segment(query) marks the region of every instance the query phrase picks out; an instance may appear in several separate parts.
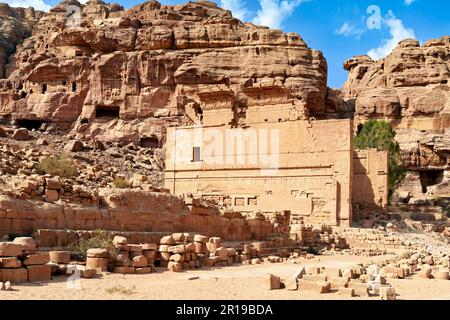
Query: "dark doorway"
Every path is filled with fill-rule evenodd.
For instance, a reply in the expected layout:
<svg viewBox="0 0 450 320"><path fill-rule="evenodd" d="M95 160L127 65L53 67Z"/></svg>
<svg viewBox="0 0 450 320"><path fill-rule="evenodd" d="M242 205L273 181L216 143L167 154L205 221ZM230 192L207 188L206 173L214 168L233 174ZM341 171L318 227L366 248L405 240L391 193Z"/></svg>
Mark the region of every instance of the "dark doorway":
<svg viewBox="0 0 450 320"><path fill-rule="evenodd" d="M420 179L423 193L427 193L428 189L428 187L437 185L443 182L444 176L444 170L427 170L425 171L420 171Z"/></svg>
<svg viewBox="0 0 450 320"><path fill-rule="evenodd" d="M42 94L46 93L47 89L47 84L42 84Z"/></svg>
<svg viewBox="0 0 450 320"><path fill-rule="evenodd" d="M97 106L96 109L96 118L119 118L120 116L120 107L113 107Z"/></svg>
<svg viewBox="0 0 450 320"><path fill-rule="evenodd" d="M34 120L22 119L20 120L16 120L17 125L20 127L25 128L29 130L39 130L45 122L46 121L40 120Z"/></svg>
<svg viewBox="0 0 450 320"><path fill-rule="evenodd" d="M201 147L193 147L193 158L192 162L200 162L201 160Z"/></svg>
<svg viewBox="0 0 450 320"><path fill-rule="evenodd" d="M158 148L159 146L159 140L156 136L152 136L150 137L144 137L140 138L140 146L143 148Z"/></svg>
<svg viewBox="0 0 450 320"><path fill-rule="evenodd" d="M76 92L77 88L77 86L76 82L72 82L72 92Z"/></svg>

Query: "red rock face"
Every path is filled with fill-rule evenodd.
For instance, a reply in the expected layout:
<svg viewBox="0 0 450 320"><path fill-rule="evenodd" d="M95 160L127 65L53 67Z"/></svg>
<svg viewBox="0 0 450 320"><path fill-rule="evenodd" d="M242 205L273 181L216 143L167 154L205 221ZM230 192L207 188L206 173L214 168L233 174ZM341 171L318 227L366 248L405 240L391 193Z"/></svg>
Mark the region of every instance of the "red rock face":
<svg viewBox="0 0 450 320"><path fill-rule="evenodd" d="M400 193L403 189L415 197L432 196L448 196L449 191L450 145L449 133L450 123L450 36L428 41L421 46L417 40L407 40L401 41L391 54L384 59L375 62L369 56L357 56L345 62L344 68L349 71L349 77L343 88L342 95L347 104L352 104L355 111L354 115L355 125L368 119L382 119L391 121L397 132L397 139L400 145L404 164L410 171L407 179L399 189Z"/></svg>
<svg viewBox="0 0 450 320"><path fill-rule="evenodd" d="M168 120L186 124L196 119L185 116L191 109L213 108L224 100L231 101L230 108L245 108L263 98L270 103L278 103L281 91L284 103L295 105L311 115L324 115L325 105L327 64L320 51L309 49L299 35L243 23L232 17L231 12L217 7L214 3L205 1L175 6L164 6L155 1L149 1L125 11L116 5L108 5L100 1L89 1L84 7L73 0L67 0L54 8L37 23L32 36L17 48L15 70L3 85L10 87L1 91L0 116L15 119L37 119L71 126L74 131L88 137L99 136L107 140L132 140L144 134L151 134L163 130ZM82 18L78 28L68 28L66 15L73 5L81 6ZM142 125L143 121L151 124L156 117L165 119L160 126Z"/></svg>
<svg viewBox="0 0 450 320"><path fill-rule="evenodd" d="M450 36L431 40L421 46L417 40L405 40L400 42L396 49L386 58L375 62L369 56L357 56L345 62L344 68L349 71L349 77L343 88L343 94L346 99L356 99L355 116L369 117L384 116L397 119L402 117L421 116L429 117L442 115L448 113L450 68Z"/></svg>
<svg viewBox="0 0 450 320"><path fill-rule="evenodd" d="M7 5L9 4L0 3L0 78L3 78L9 75L10 71L9 69L14 65L14 53L16 45L25 38L31 35L31 31L34 25L43 13L39 11L36 11L32 8L12 8Z"/></svg>

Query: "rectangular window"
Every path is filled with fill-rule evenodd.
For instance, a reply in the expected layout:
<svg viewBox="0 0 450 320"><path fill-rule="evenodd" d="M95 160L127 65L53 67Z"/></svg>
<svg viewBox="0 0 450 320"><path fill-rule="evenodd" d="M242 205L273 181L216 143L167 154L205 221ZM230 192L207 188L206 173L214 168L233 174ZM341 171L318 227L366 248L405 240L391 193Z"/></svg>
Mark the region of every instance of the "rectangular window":
<svg viewBox="0 0 450 320"><path fill-rule="evenodd" d="M235 198L235 206L245 206L245 198Z"/></svg>
<svg viewBox="0 0 450 320"><path fill-rule="evenodd" d="M193 162L200 162L201 160L201 148L199 147L193 147Z"/></svg>

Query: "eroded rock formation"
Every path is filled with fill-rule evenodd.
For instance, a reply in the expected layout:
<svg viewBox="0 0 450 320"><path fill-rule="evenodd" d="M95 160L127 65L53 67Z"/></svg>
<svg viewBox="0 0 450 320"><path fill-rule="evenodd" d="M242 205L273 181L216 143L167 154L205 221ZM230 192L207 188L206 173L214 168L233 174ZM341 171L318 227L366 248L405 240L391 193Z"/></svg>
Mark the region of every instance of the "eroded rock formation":
<svg viewBox="0 0 450 320"><path fill-rule="evenodd" d="M155 1L148 1L126 11L117 5L110 5L98 0L82 5L75 0L65 0L42 18L34 29L33 35L17 48L15 70L2 85L10 87L2 93L0 116L21 121L51 122L67 126L88 137L97 136L104 140L137 141L141 136L163 138L164 127L169 123L192 123L201 118L202 111L227 106L235 112L236 126L249 105L260 104L287 105L306 114L323 114L326 90L327 64L320 51L309 49L299 34L283 32L242 22L234 18L231 13L206 0L175 6L164 6ZM77 6L81 12L72 13Z"/></svg>
<svg viewBox="0 0 450 320"><path fill-rule="evenodd" d="M355 112L354 116L356 125L368 119L386 119L392 122L396 129L405 165L410 170L404 184L400 189L407 198L428 195L448 196L450 192L449 180L450 154L449 128L450 124L450 37L446 36L439 39L434 39L420 45L418 41L409 39L400 42L390 55L380 61L373 61L369 56L357 56L345 62L344 68L349 71L349 77L344 86L342 93L345 103L354 105Z"/></svg>
<svg viewBox="0 0 450 320"><path fill-rule="evenodd" d="M43 14L42 12L36 11L32 8L11 8L8 4L0 3L0 78L8 77L15 62L14 53L17 45L25 38L30 36L32 28Z"/></svg>

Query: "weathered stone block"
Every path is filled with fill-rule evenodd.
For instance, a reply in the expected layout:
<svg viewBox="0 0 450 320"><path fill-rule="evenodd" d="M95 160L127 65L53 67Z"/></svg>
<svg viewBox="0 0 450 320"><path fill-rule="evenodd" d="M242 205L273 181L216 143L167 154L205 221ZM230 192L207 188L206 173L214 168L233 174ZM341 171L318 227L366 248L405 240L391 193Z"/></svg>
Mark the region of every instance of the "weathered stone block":
<svg viewBox="0 0 450 320"><path fill-rule="evenodd" d="M113 273L126 274L134 274L135 272L135 268L133 267L116 267L113 269Z"/></svg>
<svg viewBox="0 0 450 320"><path fill-rule="evenodd" d="M280 277L275 276L271 274L269 274L265 276L264 281L264 287L269 290L277 290L281 288L281 281Z"/></svg>
<svg viewBox="0 0 450 320"><path fill-rule="evenodd" d="M22 264L20 260L19 261L17 257L4 257L0 258L0 268L4 268L8 269L15 268L21 268L22 266Z"/></svg>
<svg viewBox="0 0 450 320"><path fill-rule="evenodd" d="M61 264L69 264L70 262L70 255L71 255L70 251L50 251L49 254L50 258L50 262Z"/></svg>
<svg viewBox="0 0 450 320"><path fill-rule="evenodd" d="M39 253L28 255L27 255L23 261L23 263L25 266L34 265L41 265L46 264L50 262L50 256L48 252L44 252L46 253Z"/></svg>
<svg viewBox="0 0 450 320"><path fill-rule="evenodd" d="M28 274L28 281L30 282L43 281L47 281L51 280L51 266L49 265L34 265L30 266L27 266Z"/></svg>
<svg viewBox="0 0 450 320"><path fill-rule="evenodd" d="M89 268L100 268L101 270L102 271L106 271L108 267L108 259L106 258L97 258L87 257L86 262L86 267Z"/></svg>
<svg viewBox="0 0 450 320"><path fill-rule="evenodd" d="M0 257L17 257L22 255L22 247L20 244L9 242L0 242Z"/></svg>
<svg viewBox="0 0 450 320"><path fill-rule="evenodd" d="M306 281L302 279L302 280L299 281L298 286L298 290L301 291L305 290L306 291L312 291L316 293L322 294L329 293L331 289L331 286L329 282L317 281L319 282L313 281Z"/></svg>
<svg viewBox="0 0 450 320"><path fill-rule="evenodd" d="M28 273L27 269L23 268L18 268L20 269L1 269L0 274L1 282L4 282L9 281L16 284L27 282L28 278Z"/></svg>
<svg viewBox="0 0 450 320"><path fill-rule="evenodd" d="M169 261L168 266L168 270L172 272L181 272L183 269L182 263L173 261Z"/></svg>

